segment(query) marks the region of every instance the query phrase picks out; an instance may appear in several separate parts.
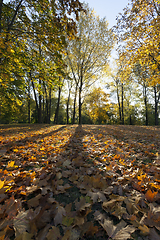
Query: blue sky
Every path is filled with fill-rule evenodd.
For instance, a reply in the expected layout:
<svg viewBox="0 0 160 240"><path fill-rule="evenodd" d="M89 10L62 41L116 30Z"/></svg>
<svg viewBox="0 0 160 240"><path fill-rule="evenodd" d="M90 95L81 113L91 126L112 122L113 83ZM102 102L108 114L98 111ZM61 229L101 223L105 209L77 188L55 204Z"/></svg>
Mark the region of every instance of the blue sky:
<svg viewBox="0 0 160 240"><path fill-rule="evenodd" d="M85 2L89 4L89 7L94 8L95 11L101 18L106 17L107 20L109 24L109 27L111 27L116 24L116 20L115 20L117 15L122 12L125 7L127 6L128 2L131 2L128 0L85 0Z"/></svg>

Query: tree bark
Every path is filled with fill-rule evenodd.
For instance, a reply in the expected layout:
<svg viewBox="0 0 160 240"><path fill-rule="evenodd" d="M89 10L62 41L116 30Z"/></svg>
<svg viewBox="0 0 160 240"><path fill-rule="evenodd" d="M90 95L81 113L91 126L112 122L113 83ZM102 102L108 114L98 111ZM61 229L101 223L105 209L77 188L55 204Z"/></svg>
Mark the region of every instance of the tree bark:
<svg viewBox="0 0 160 240"><path fill-rule="evenodd" d="M31 121L30 118L31 109L30 104L31 100L30 102L31 98L30 93L30 85L29 83L28 90L28 94L27 98L28 104L28 123L30 124Z"/></svg>
<svg viewBox="0 0 160 240"><path fill-rule="evenodd" d="M34 83L32 79L32 77L31 70L29 73L31 82L32 84L33 91L36 105L37 117L38 119L38 114L39 110L38 102L36 93ZM37 122L39 120L37 119L36 119Z"/></svg>
<svg viewBox="0 0 160 240"><path fill-rule="evenodd" d="M49 105L47 91L46 86L44 81L43 80L43 84L45 95L45 114L44 115L45 123L48 123L49 111Z"/></svg>
<svg viewBox="0 0 160 240"><path fill-rule="evenodd" d="M118 84L116 82L117 92L117 97L119 110L119 114L120 124L122 122L121 109L120 99L118 87Z"/></svg>
<svg viewBox="0 0 160 240"><path fill-rule="evenodd" d="M62 86L59 86L58 96L57 107L56 108L54 120L54 124L58 124L58 120L59 110L60 101L61 95Z"/></svg>
<svg viewBox="0 0 160 240"><path fill-rule="evenodd" d="M39 93L39 102L38 115L38 123L42 123L42 96L40 92ZM39 84L41 87L41 80L39 80Z"/></svg>
<svg viewBox="0 0 160 240"><path fill-rule="evenodd" d="M75 120L76 108L76 103L77 95L78 85L76 84L75 94L74 99L73 112L72 124L75 124Z"/></svg>
<svg viewBox="0 0 160 240"><path fill-rule="evenodd" d="M148 110L147 97L147 88L145 84L143 85L144 91L144 97L145 111L145 117L146 121L145 119L145 125L148 126Z"/></svg>
<svg viewBox="0 0 160 240"><path fill-rule="evenodd" d="M70 97L71 89L70 87L69 92L67 102L66 115L67 113L67 124L69 124L69 107Z"/></svg>
<svg viewBox="0 0 160 240"><path fill-rule="evenodd" d="M157 95L157 90L155 85L154 87L154 91L155 105L155 125L158 125L158 108Z"/></svg>
<svg viewBox="0 0 160 240"><path fill-rule="evenodd" d="M48 114L48 124L50 124L51 112L51 88L50 86L49 93L49 101Z"/></svg>
<svg viewBox="0 0 160 240"><path fill-rule="evenodd" d="M121 101L121 105L122 109L121 108L122 112L122 121L121 122L123 126L124 124L124 93L123 82L121 86L121 92L122 90L121 95L121 99L122 97Z"/></svg>
<svg viewBox="0 0 160 240"><path fill-rule="evenodd" d="M82 77L81 75L79 90L79 125L82 125L82 86L83 82Z"/></svg>

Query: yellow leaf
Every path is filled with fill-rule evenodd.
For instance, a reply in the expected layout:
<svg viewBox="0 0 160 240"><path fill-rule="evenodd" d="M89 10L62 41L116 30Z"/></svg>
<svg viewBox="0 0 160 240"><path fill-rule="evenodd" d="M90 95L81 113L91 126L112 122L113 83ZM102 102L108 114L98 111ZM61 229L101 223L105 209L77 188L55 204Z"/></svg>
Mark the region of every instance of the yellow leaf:
<svg viewBox="0 0 160 240"><path fill-rule="evenodd" d="M15 149L12 151L17 152L18 152L18 149Z"/></svg>
<svg viewBox="0 0 160 240"><path fill-rule="evenodd" d="M0 180L0 189L3 188L4 184L4 183L5 182Z"/></svg>
<svg viewBox="0 0 160 240"><path fill-rule="evenodd" d="M14 165L14 161L9 161L11 162L8 162L7 168L12 168Z"/></svg>

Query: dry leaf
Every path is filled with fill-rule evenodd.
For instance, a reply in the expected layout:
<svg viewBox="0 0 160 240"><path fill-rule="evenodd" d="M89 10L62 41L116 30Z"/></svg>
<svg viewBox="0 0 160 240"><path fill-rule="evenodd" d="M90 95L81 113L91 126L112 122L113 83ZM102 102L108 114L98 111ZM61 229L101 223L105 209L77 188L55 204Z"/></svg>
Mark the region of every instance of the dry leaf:
<svg viewBox="0 0 160 240"><path fill-rule="evenodd" d="M139 226L138 229L141 230L141 235L146 236L148 235L150 231L149 228L145 225L141 226Z"/></svg>
<svg viewBox="0 0 160 240"><path fill-rule="evenodd" d="M30 230L30 225L28 217L27 217L29 210L25 211L26 212L22 211L15 217L17 218L14 218L13 223L13 229L14 227L16 237L17 237L22 234L27 231L28 233Z"/></svg>
<svg viewBox="0 0 160 240"><path fill-rule="evenodd" d="M153 202L158 192L153 192L149 189L146 193L145 196L148 201Z"/></svg>
<svg viewBox="0 0 160 240"><path fill-rule="evenodd" d="M160 240L160 235L156 232L155 228L150 228L149 239L152 240Z"/></svg>
<svg viewBox="0 0 160 240"><path fill-rule="evenodd" d="M54 223L56 227L57 225L62 223L62 220L63 216L66 216L66 212L64 208L62 206L58 206L56 210L56 214L54 218Z"/></svg>
<svg viewBox="0 0 160 240"><path fill-rule="evenodd" d="M53 226L52 229L50 229L46 237L47 239L48 240L58 240L60 237L60 232L58 227Z"/></svg>
<svg viewBox="0 0 160 240"><path fill-rule="evenodd" d="M40 194L36 196L37 197L32 198L29 200L28 200L27 204L28 202L28 206L35 207L37 207L39 204L39 199L43 196Z"/></svg>

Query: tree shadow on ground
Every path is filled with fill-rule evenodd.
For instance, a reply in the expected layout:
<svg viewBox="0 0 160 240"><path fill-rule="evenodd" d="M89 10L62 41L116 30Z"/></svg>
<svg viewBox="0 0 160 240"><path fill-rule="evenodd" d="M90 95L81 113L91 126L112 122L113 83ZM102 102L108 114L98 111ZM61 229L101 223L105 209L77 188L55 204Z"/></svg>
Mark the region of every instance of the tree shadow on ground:
<svg viewBox="0 0 160 240"><path fill-rule="evenodd" d="M65 126L59 127L57 126L58 128L52 131L50 131L46 133L41 133L40 135L39 131L40 131L45 128L41 126L39 129L39 126L37 130L37 128L35 129L33 128L29 131L34 131L32 130L38 131L38 133L35 133L31 135L26 134L28 135L23 137L19 140L15 140L15 139L7 141L7 143L2 145L4 146L3 147L5 146L6 147L17 145L17 146L20 145L24 144L26 142L33 142L37 140L39 138L43 139L44 138L48 136L50 136L57 133L58 132L63 130L67 127ZM49 128L45 126L46 132L48 129ZM12 135L14 135L14 131L12 132L11 130ZM23 131L23 127L20 131L21 132ZM53 126L54 129L56 127L54 126ZM28 130L25 131L28 132ZM52 128L52 126L50 127Z"/></svg>

